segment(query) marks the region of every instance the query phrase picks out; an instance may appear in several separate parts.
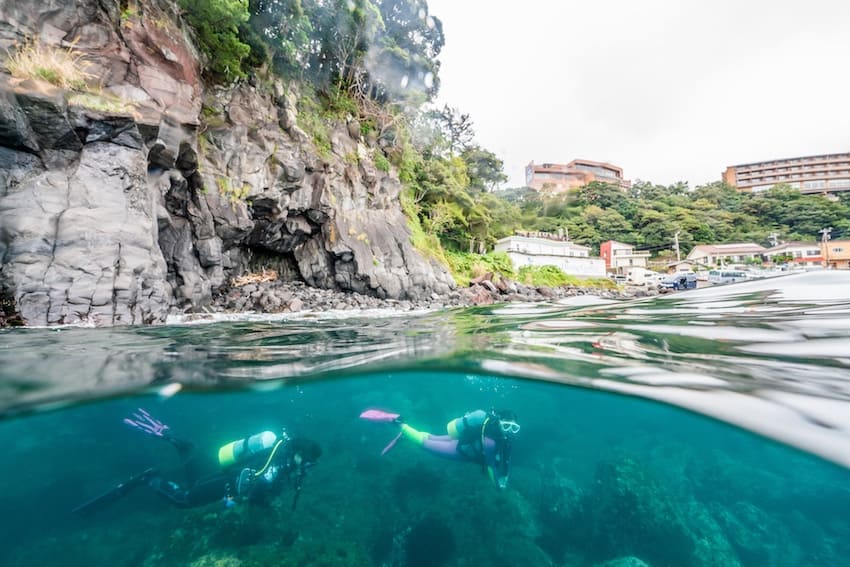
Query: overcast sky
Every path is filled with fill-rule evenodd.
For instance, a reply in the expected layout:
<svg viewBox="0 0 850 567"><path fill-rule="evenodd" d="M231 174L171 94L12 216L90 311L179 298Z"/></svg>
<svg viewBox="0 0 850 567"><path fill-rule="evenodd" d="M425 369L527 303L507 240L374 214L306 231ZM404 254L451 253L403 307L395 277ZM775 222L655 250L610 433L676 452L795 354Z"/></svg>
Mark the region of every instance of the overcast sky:
<svg viewBox="0 0 850 567"><path fill-rule="evenodd" d="M472 115L477 142L503 159L510 186L524 186L524 168L530 161L564 163L579 158L610 162L623 168L625 177L666 185L685 180L693 187L719 179L726 166L763 160L850 151L850 0L703 0L428 0L430 14L443 21L446 44L442 52L440 101Z"/></svg>

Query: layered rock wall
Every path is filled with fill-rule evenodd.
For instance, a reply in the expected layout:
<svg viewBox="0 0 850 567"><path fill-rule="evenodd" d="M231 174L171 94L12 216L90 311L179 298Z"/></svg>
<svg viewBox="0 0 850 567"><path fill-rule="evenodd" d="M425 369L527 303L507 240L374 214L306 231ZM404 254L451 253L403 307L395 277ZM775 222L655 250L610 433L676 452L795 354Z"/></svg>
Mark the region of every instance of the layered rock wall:
<svg viewBox="0 0 850 567"><path fill-rule="evenodd" d="M166 1L139 3L131 13L113 0L41 1L25 4L12 0L0 0L0 47L13 52L33 39L47 46L73 48L99 83L86 94L64 90L37 79L21 79L0 72L0 297L13 304L28 325L46 325L90 321L96 324L161 323L170 311L201 308L234 277L261 267L275 268L282 276L322 288L353 291L384 298L417 299L447 292L454 284L444 269L425 260L410 244L410 236L398 199L401 187L396 175L376 170L372 157L377 150L360 139L357 126L331 125L331 150L321 155L297 124L296 87L282 83L261 90L247 83L208 89L201 80L197 54L172 4Z"/></svg>

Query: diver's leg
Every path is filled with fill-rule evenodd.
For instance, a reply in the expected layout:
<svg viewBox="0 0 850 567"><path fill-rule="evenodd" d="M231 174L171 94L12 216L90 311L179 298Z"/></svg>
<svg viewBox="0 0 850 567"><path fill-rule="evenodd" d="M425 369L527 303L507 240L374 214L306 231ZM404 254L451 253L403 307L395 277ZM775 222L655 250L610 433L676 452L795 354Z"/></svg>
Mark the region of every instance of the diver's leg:
<svg viewBox="0 0 850 567"><path fill-rule="evenodd" d="M421 432L413 428L405 423L401 423L401 432L404 437L418 445L422 445L427 438L431 435L426 432Z"/></svg>
<svg viewBox="0 0 850 567"><path fill-rule="evenodd" d="M190 508L200 506L219 501L226 497L229 479L228 475L216 475L204 479L187 488L159 476L151 479L148 483L157 493L172 505L179 508Z"/></svg>
<svg viewBox="0 0 850 567"><path fill-rule="evenodd" d="M71 511L74 513L87 513L98 509L110 503L123 497L137 487L147 482L158 474L155 469L150 468L139 474L134 476L114 486L104 493L76 507Z"/></svg>
<svg viewBox="0 0 850 567"><path fill-rule="evenodd" d="M457 451L458 441L447 435L437 436L424 432L418 431L406 424L402 424L401 428L403 436L412 441L426 450L439 456L455 460L464 458Z"/></svg>

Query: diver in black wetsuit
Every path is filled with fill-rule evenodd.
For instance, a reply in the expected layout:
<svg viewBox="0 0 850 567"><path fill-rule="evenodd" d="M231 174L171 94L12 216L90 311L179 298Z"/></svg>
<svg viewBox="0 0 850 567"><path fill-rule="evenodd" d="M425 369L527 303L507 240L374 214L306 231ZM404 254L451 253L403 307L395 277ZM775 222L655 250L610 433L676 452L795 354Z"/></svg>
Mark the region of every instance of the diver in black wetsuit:
<svg viewBox="0 0 850 567"><path fill-rule="evenodd" d="M291 439L284 430L279 436L269 430L224 445L218 451L219 470L207 476L199 476L194 465L193 444L172 435L169 427L141 409L130 419L124 419L125 423L141 431L169 442L176 448L186 468L187 483L181 484L165 478L153 467L117 485L105 493L75 508L74 512L89 512L121 497L137 487L146 485L154 490L171 504L181 508L190 508L222 501L228 508L241 501L263 501L281 492L286 484L294 487L292 509L296 506L306 470L315 464L321 453L318 443L302 438Z"/></svg>

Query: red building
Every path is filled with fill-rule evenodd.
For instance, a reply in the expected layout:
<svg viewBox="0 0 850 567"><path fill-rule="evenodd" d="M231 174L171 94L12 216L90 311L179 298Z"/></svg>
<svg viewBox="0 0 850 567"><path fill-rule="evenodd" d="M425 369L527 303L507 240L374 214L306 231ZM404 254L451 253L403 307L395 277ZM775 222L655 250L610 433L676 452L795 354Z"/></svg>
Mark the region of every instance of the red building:
<svg viewBox="0 0 850 567"><path fill-rule="evenodd" d="M600 244L600 256L605 262L606 270L618 273L623 273L633 267L646 267L650 252L642 251L636 251L634 246L616 241L610 240Z"/></svg>

